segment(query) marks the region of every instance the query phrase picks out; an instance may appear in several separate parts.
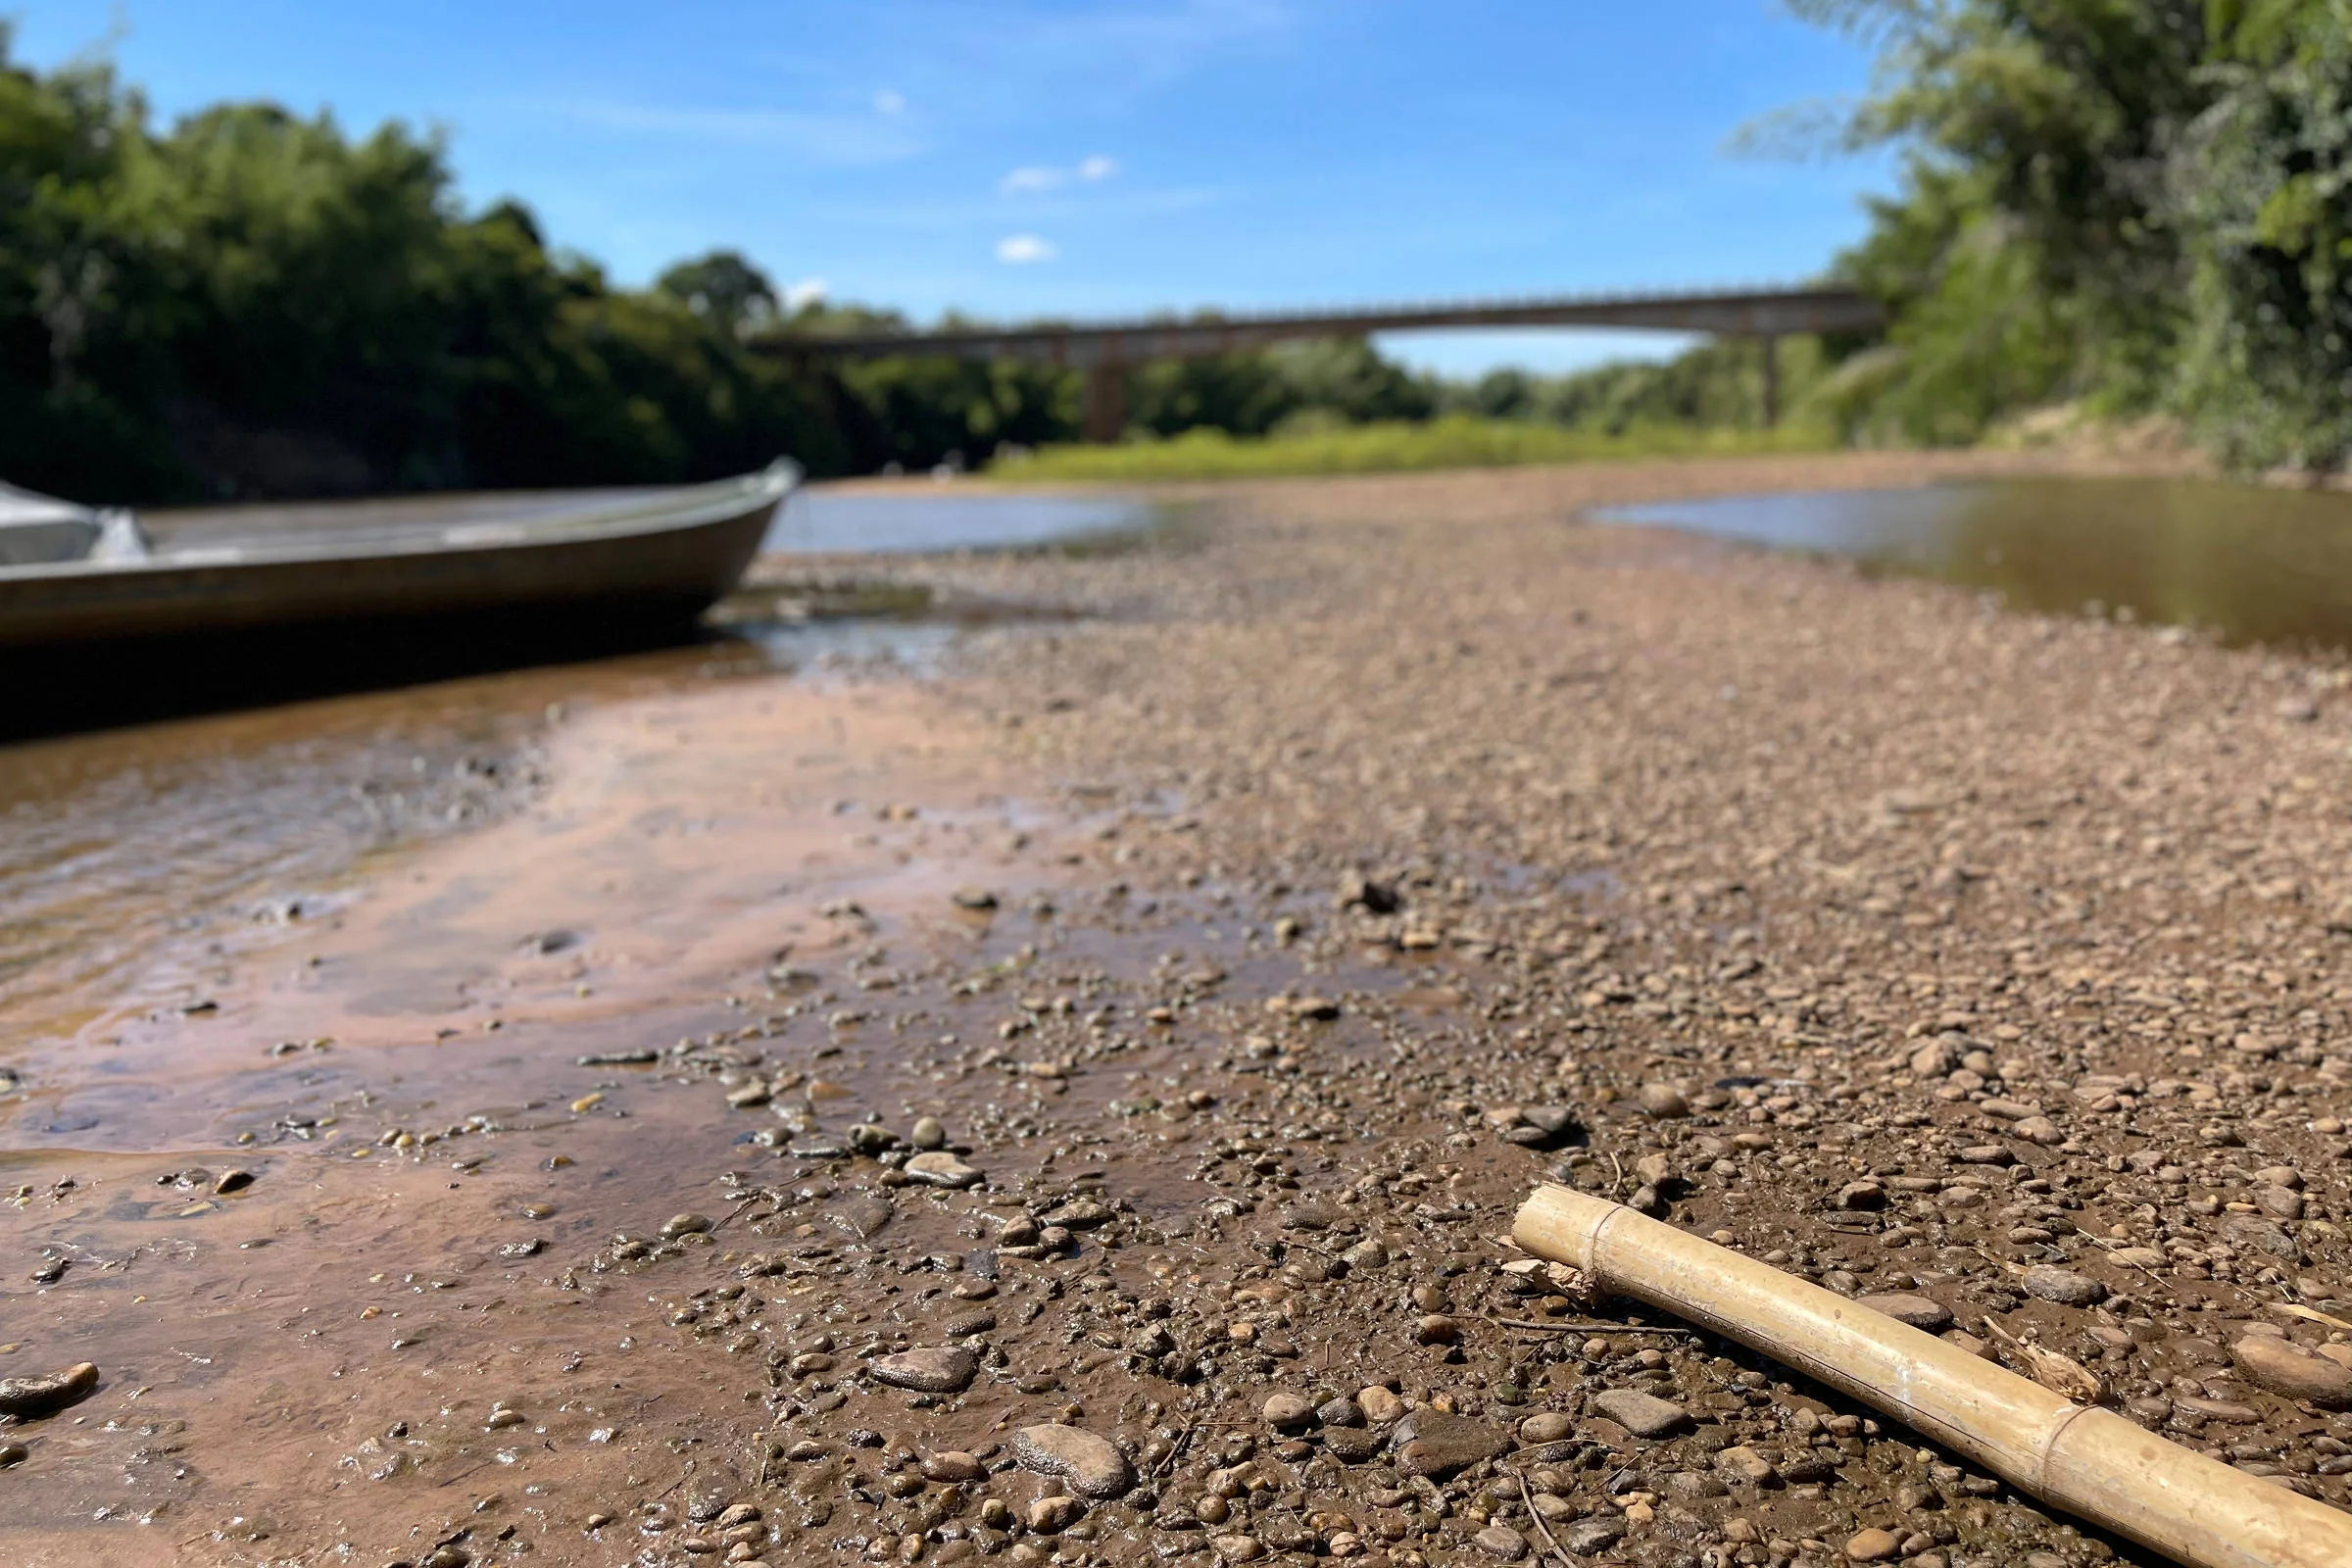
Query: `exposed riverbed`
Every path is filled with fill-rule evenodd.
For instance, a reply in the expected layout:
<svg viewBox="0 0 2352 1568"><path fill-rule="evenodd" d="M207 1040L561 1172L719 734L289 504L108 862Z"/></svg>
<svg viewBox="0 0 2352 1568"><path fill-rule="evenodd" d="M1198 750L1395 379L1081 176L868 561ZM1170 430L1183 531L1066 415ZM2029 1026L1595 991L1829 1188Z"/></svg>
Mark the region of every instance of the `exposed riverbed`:
<svg viewBox="0 0 2352 1568"><path fill-rule="evenodd" d="M2352 894L2341 687L2333 663L2220 649L2100 620L1995 612L1971 595L1575 517L1600 503L1983 473L2016 460L1874 456L1255 487L1233 492L1182 538L1117 554L908 557L868 578L940 604L1017 606L926 660L773 672L756 641L0 751L41 892L10 931L0 1377L97 1361L96 1395L10 1432L0 1554L24 1563L199 1562L1231 1561L1311 1552L1397 1566L1528 1560L1555 1539L1593 1562L1827 1564L1872 1529L1916 1568L2103 1560L2115 1547L1737 1346L1660 1333L1498 1244L1529 1183L1554 1173L1852 1295L1920 1295L1990 1354L1991 1323L2078 1360L2145 1424L2341 1504L2352 1421L2327 1406L2351 1317L2352 985L2337 929ZM2231 1359L2248 1337L2276 1340L2301 1394Z"/></svg>

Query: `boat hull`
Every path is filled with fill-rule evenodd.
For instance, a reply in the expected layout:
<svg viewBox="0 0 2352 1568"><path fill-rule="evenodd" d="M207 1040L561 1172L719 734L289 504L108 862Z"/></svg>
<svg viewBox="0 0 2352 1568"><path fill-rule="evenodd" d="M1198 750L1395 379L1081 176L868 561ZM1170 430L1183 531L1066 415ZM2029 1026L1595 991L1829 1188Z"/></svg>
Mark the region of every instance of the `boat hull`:
<svg viewBox="0 0 2352 1568"><path fill-rule="evenodd" d="M635 623L689 620L732 588L753 558L795 475L781 467L761 475L652 497L600 500L572 516L551 506L537 518L474 521L411 515L405 523L354 526L342 540L333 526L317 526L289 541L259 533L248 543L166 551L153 560L128 564L45 566L0 572L0 647L27 648L396 620L414 622L511 614L535 618L569 612ZM334 509L306 509L300 515L317 524Z"/></svg>

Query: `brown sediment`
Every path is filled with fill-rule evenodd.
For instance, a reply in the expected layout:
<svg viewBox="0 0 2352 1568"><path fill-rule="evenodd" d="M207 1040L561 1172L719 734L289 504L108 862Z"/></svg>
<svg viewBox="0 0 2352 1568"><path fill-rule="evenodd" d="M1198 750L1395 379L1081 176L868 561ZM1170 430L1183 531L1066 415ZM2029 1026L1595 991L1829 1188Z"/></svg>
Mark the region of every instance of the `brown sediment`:
<svg viewBox="0 0 2352 1568"><path fill-rule="evenodd" d="M938 590L1109 612L1104 619L975 639L957 671L931 682L714 683L581 704L533 746L547 782L472 832L371 858L321 913L215 959L197 1014L148 999L39 1042L18 1110L3 1375L96 1360L98 1393L20 1431L0 1546L15 1561L450 1560L687 1561L740 1530L760 1560L1200 1560L1316 1552L1389 1563L1527 1560L1553 1547L1629 1562L1819 1562L1886 1550L1918 1565L2096 1560L2113 1548L1784 1369L1714 1338L1583 1328L1631 1317L1507 1246L1510 1210L1545 1173L1626 1200L1850 1296L1921 1296L2029 1369L2056 1355L2134 1417L2340 1506L2352 1423L2330 1408L2346 1329L2347 1086L2338 906L2352 826L2328 801L2345 750L2332 668L2111 626L1993 614L1967 595L1570 521L1584 503L2006 468L2024 460L1880 456L1352 481L1232 491L1175 549L892 565ZM1014 1436L1060 1419L1102 1445Z"/></svg>

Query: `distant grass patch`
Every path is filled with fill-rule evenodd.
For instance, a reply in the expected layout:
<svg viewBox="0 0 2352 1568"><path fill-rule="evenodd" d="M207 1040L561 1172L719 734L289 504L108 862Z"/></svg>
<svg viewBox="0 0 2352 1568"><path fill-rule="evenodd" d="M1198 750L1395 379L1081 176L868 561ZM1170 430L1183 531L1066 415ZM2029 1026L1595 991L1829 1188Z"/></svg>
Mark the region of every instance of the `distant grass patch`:
<svg viewBox="0 0 2352 1568"><path fill-rule="evenodd" d="M993 465L992 477L1020 481L1138 482L1358 473L1673 457L1820 451L1837 444L1825 430L1787 426L1772 431L1653 426L1613 435L1535 422L1451 416L1424 422L1385 422L1244 438L1202 427L1168 439L1136 439L1113 446L1056 445Z"/></svg>

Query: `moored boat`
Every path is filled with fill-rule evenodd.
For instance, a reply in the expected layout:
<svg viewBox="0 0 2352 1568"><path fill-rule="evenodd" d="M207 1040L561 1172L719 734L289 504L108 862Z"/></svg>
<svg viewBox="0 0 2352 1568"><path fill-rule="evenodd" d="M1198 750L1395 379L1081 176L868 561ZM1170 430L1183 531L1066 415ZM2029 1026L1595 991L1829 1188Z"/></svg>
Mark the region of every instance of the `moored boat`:
<svg viewBox="0 0 2352 1568"><path fill-rule="evenodd" d="M0 486L0 648L53 647L395 621L424 622L499 613L600 615L632 622L687 621L732 588L757 552L774 512L799 481L798 466L781 460L760 472L707 484L652 490L485 495L213 509L152 515L146 523Z"/></svg>

